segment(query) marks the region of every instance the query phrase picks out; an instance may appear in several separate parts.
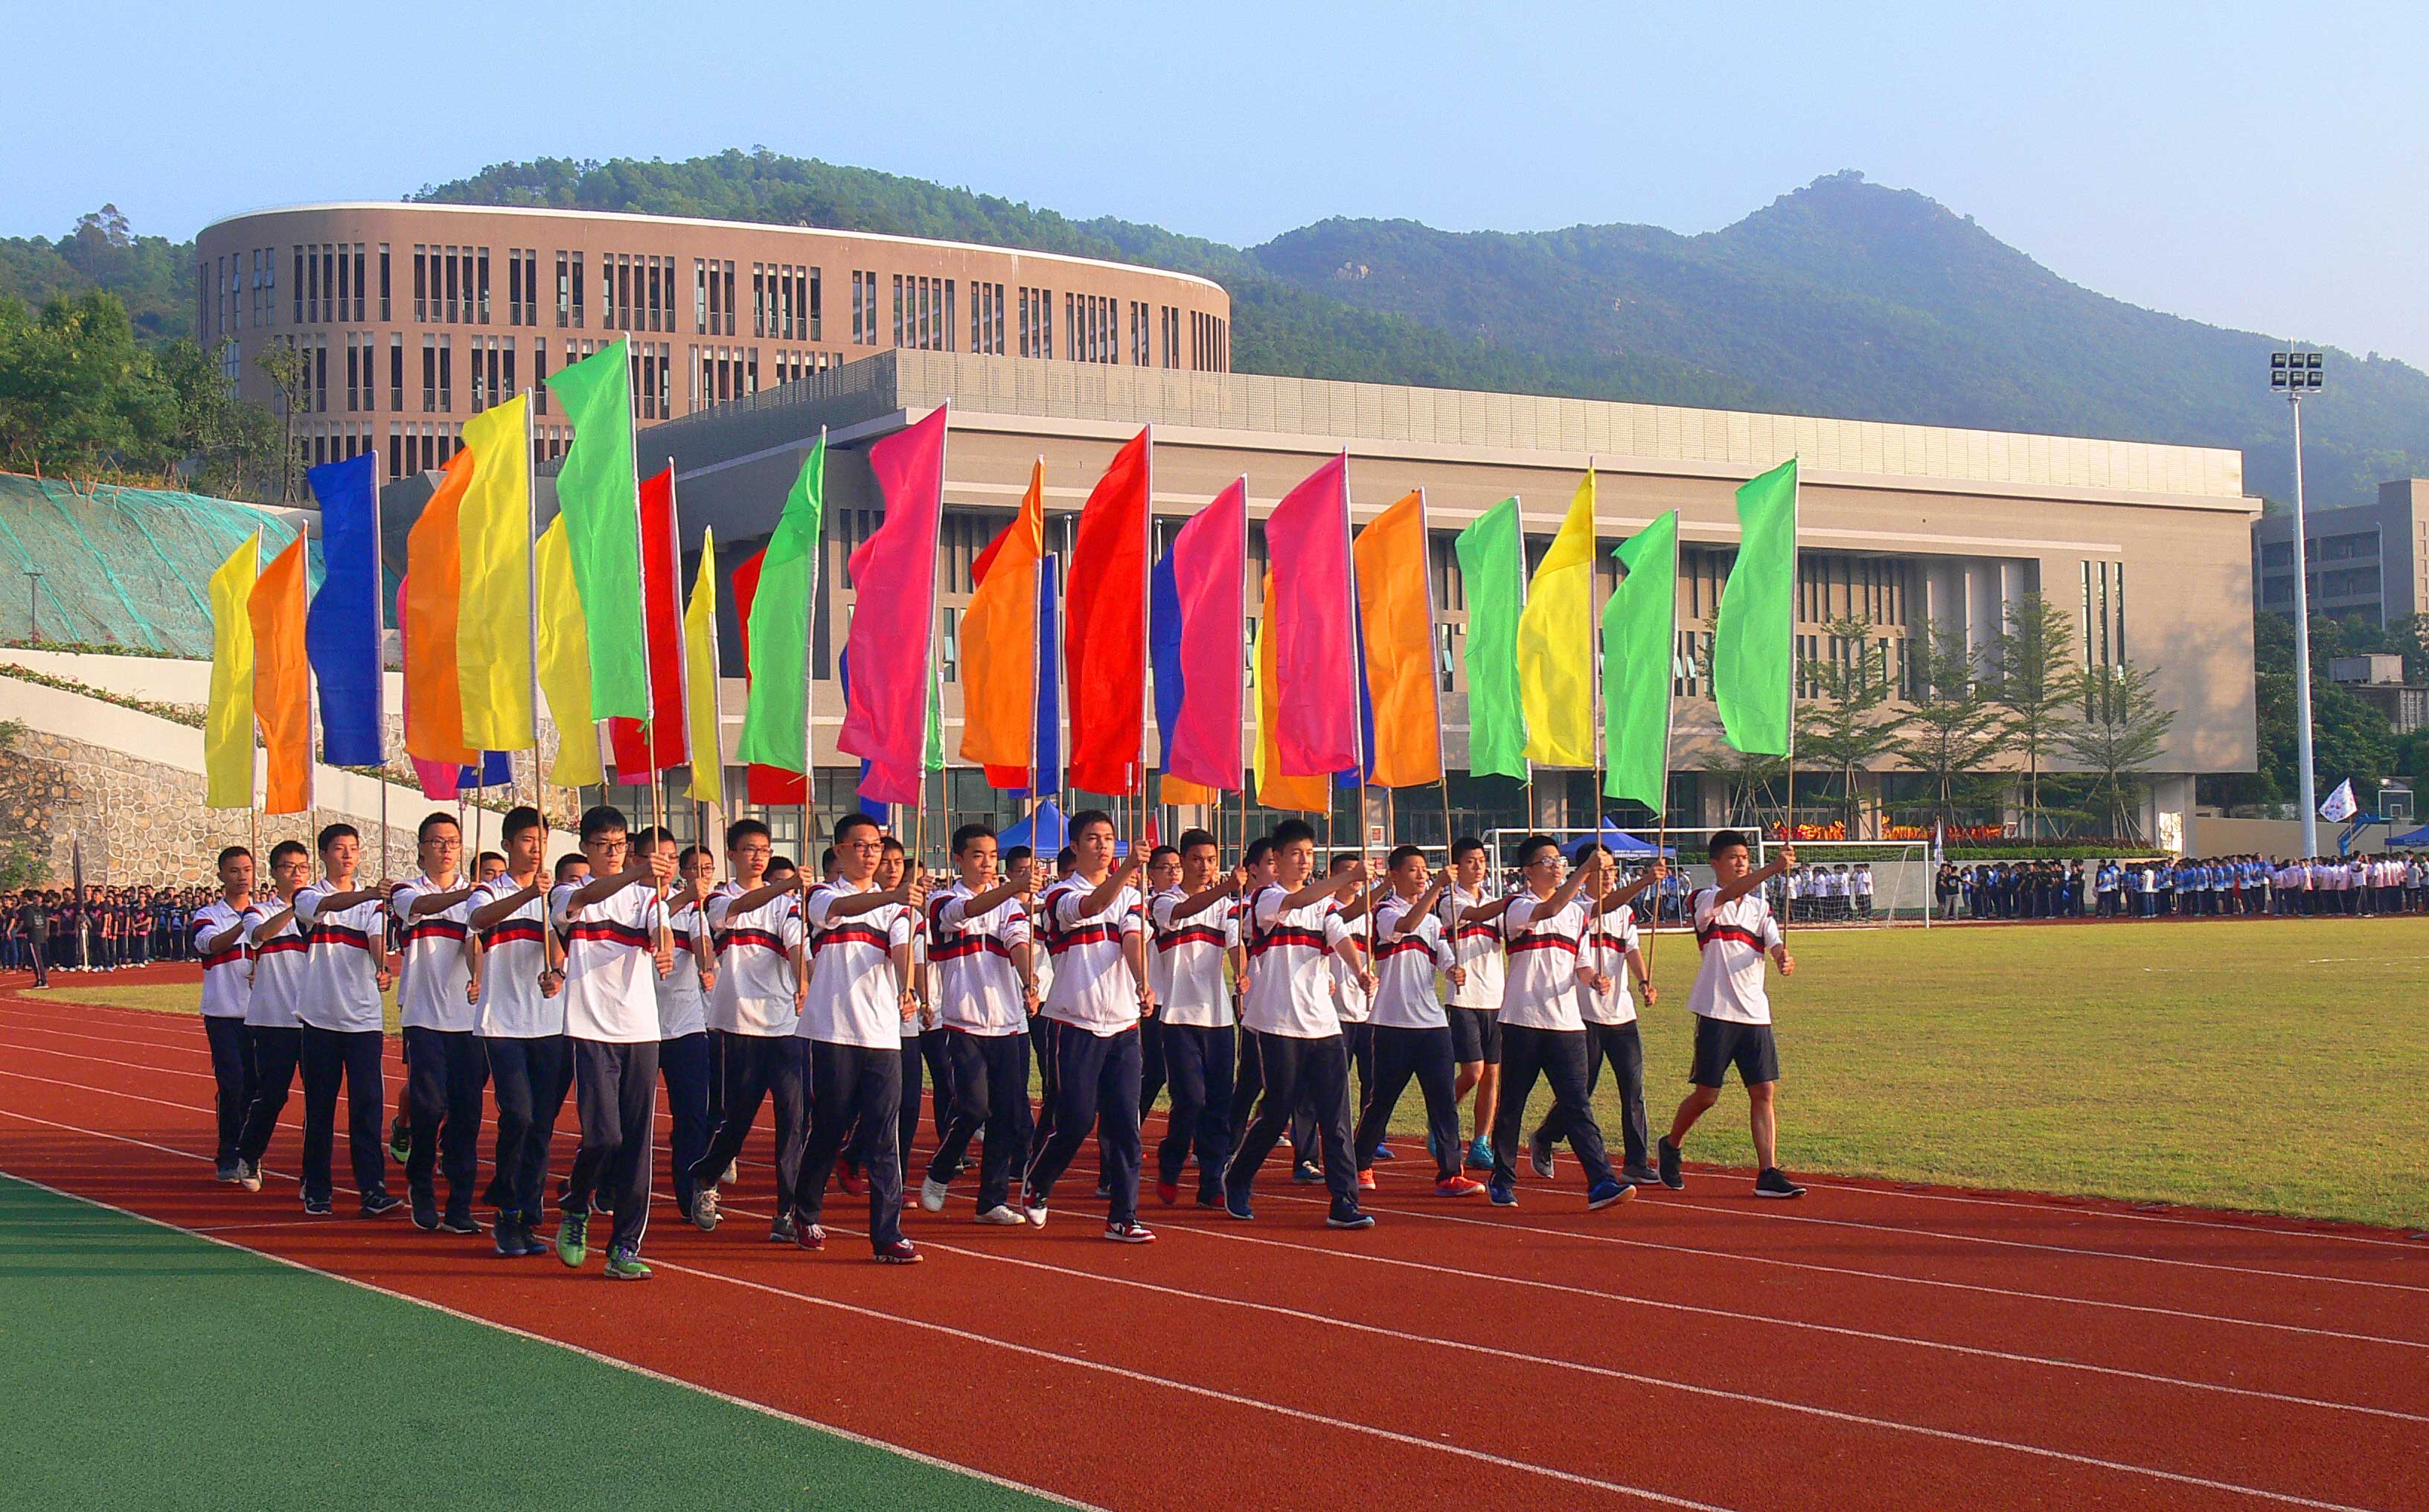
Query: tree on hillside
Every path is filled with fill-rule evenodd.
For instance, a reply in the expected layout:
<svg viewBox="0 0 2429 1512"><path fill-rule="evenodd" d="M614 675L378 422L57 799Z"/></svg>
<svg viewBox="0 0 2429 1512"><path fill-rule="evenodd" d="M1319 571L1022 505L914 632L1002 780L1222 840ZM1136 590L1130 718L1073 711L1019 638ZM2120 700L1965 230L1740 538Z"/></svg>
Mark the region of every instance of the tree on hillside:
<svg viewBox="0 0 2429 1512"><path fill-rule="evenodd" d="M2081 769L2085 816L2107 827L2106 833L2120 838L2143 840L2139 812L2148 786L2143 775L2156 759L2176 715L2159 704L2145 670L2130 661L2110 666L2086 668L2070 678L2071 696L2079 702L2083 717L2065 726L2058 743Z"/></svg>
<svg viewBox="0 0 2429 1512"><path fill-rule="evenodd" d="M2075 682L2075 627L2072 616L2036 591L2024 595L2009 605L2004 625L1990 644L1991 670L1983 690L2001 714L2000 741L2023 759L2025 773L2019 797L2026 837L2040 836L2043 813L2040 776L2046 758L2064 738L2081 697Z"/></svg>
<svg viewBox="0 0 2429 1512"><path fill-rule="evenodd" d="M1800 689L1795 750L1800 763L1836 772L1846 838L1858 838L1859 807L1856 785L1856 773L1897 748L1907 715L1891 705L1897 690L1889 673L1887 649L1871 620L1841 617L1826 625L1827 656L1806 660L1799 673Z"/></svg>
<svg viewBox="0 0 2429 1512"><path fill-rule="evenodd" d="M296 417L303 404L306 359L299 347L272 339L255 357L256 367L270 380L276 400L273 409L281 433L278 466L273 470L276 490L276 502L285 503L294 501L294 475L298 460L298 447L295 434Z"/></svg>
<svg viewBox="0 0 2429 1512"><path fill-rule="evenodd" d="M1911 678L1906 724L1895 749L1900 758L1926 779L1931 792L1933 817L1954 828L1958 805L1984 784L1983 771L1997 744L2003 713L1986 695L1975 676L1973 649L1962 629L1934 622L1909 647Z"/></svg>

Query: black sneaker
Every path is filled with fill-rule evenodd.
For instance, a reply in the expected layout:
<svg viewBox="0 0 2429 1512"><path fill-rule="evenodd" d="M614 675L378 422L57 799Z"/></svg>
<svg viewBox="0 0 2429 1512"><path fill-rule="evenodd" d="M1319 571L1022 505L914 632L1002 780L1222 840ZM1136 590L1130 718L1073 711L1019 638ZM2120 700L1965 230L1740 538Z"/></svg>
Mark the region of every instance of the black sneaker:
<svg viewBox="0 0 2429 1512"><path fill-rule="evenodd" d="M1294 1165L1293 1179L1297 1184L1309 1185L1321 1183L1325 1179L1322 1170L1313 1162L1301 1161Z"/></svg>
<svg viewBox="0 0 2429 1512"><path fill-rule="evenodd" d="M1785 1200L1798 1198L1805 1194L1805 1189L1792 1181L1780 1168L1769 1167L1760 1173L1754 1190L1758 1197Z"/></svg>
<svg viewBox="0 0 2429 1512"><path fill-rule="evenodd" d="M410 1132L407 1120L401 1116L393 1119L390 1126L388 1149L392 1159L400 1164L406 1163L410 1154Z"/></svg>
<svg viewBox="0 0 2429 1512"><path fill-rule="evenodd" d="M525 1239L520 1229L519 1220L513 1211L499 1210L493 1227L494 1249L498 1257L508 1258L521 1257L525 1253Z"/></svg>
<svg viewBox="0 0 2429 1512"><path fill-rule="evenodd" d="M795 1238L795 1223L789 1213L779 1213L772 1221L768 1239L770 1243L791 1244Z"/></svg>
<svg viewBox="0 0 2429 1512"><path fill-rule="evenodd" d="M331 1198L306 1196L302 1201L303 1209L308 1216L328 1216L333 1211Z"/></svg>
<svg viewBox="0 0 2429 1512"><path fill-rule="evenodd" d="M1640 1188L1649 1187L1660 1183L1661 1178L1652 1168L1641 1164L1624 1166L1621 1174L1627 1181Z"/></svg>
<svg viewBox="0 0 2429 1512"><path fill-rule="evenodd" d="M425 1232L436 1232L441 1221L433 1196L418 1193L412 1198L410 1217L414 1228ZM365 1204L367 1217L370 1206L368 1199Z"/></svg>
<svg viewBox="0 0 2429 1512"><path fill-rule="evenodd" d="M222 1183L234 1184L239 1180L241 1169L241 1162L234 1159L215 1161L215 1179Z"/></svg>
<svg viewBox="0 0 2429 1512"><path fill-rule="evenodd" d="M482 1231L481 1226L472 1216L469 1208L451 1206L442 1215L438 1226L440 1231L454 1235L465 1236L479 1235Z"/></svg>
<svg viewBox="0 0 2429 1512"><path fill-rule="evenodd" d="M1530 1167L1537 1177L1550 1180L1556 1175L1555 1150L1553 1142L1546 1131L1540 1129L1529 1139Z"/></svg>
<svg viewBox="0 0 2429 1512"><path fill-rule="evenodd" d="M1657 1152L1660 1183L1666 1188L1675 1191L1684 1190L1685 1184L1682 1166L1682 1152L1666 1135L1658 1140Z"/></svg>
<svg viewBox="0 0 2429 1512"><path fill-rule="evenodd" d="M1375 1226L1376 1219L1353 1203L1346 1204L1335 1202L1331 1207L1327 1219L1327 1226L1334 1229L1362 1230Z"/></svg>
<svg viewBox="0 0 2429 1512"><path fill-rule="evenodd" d="M404 1205L402 1200L385 1192L365 1195L361 1202L359 1211L361 1217L368 1219L380 1217Z"/></svg>

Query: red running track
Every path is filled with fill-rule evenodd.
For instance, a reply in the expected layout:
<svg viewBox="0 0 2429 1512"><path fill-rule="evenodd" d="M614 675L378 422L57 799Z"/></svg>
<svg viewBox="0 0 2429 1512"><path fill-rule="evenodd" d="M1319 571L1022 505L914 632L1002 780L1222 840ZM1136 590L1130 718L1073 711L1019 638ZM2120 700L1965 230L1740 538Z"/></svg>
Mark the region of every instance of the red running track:
<svg viewBox="0 0 2429 1512"><path fill-rule="evenodd" d="M1589 1215L1572 1160L1511 1210L1433 1197L1422 1159L1380 1165L1372 1232L1328 1231L1321 1199L1270 1166L1254 1224L1148 1203L1161 1242L1140 1249L1102 1243L1090 1171L1075 1168L1044 1231L971 1225L967 1179L942 1215L905 1215L930 1263L910 1270L871 1265L858 1243L866 1207L836 1194L827 1208L837 1241L817 1257L768 1244L769 1137L759 1134L714 1236L678 1221L662 1159L649 1287L607 1288L545 1259L497 1261L483 1241L417 1233L398 1220L305 1219L294 1200L296 1097L255 1195L210 1180L209 1065L198 1022L0 991L0 1169L256 1250L591 1350L772 1408L1098 1506L1200 1510L1212 1485L1235 1507L1301 1507L1350 1498L1391 1507L1949 1507L2420 1508L2429 1447L2429 1244L2395 1232L2083 1202L1826 1180L1793 1206L1754 1202L1743 1173L1694 1172L1690 1190Z"/></svg>

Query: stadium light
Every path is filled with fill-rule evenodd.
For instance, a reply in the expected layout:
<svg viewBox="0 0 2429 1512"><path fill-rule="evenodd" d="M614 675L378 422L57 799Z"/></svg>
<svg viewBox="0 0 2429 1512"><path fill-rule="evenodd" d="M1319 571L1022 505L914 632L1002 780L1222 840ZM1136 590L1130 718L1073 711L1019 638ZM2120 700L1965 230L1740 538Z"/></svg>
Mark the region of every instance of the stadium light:
<svg viewBox="0 0 2429 1512"><path fill-rule="evenodd" d="M2301 403L2305 395L2319 392L2323 386L2322 353L2289 350L2271 353L2271 388L2286 396L2292 413L2293 452L2293 528L2298 733L2298 781L2303 851L2306 857L2319 855L2317 806L2313 764L2314 740L2307 606L2307 551L2302 447Z"/></svg>

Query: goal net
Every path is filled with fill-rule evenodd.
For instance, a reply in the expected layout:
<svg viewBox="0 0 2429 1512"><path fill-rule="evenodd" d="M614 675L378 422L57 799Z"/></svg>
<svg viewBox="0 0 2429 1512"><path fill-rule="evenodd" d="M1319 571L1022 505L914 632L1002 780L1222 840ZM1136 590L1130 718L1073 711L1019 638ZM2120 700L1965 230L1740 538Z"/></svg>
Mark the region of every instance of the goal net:
<svg viewBox="0 0 2429 1512"><path fill-rule="evenodd" d="M1766 895L1777 915L1794 927L1863 928L1928 924L1932 895L1928 841L1798 841L1796 871L1767 884ZM1715 881L1707 858L1710 841L1720 827L1619 832L1608 827L1599 833L1617 852L1623 874L1632 878L1666 845L1672 868L1661 890L1661 927L1688 928L1687 898ZM1495 829L1482 836L1504 885L1517 886L1516 848L1530 832L1550 836L1571 856L1598 832L1581 827L1533 830ZM1755 865L1764 865L1780 842L1752 835ZM1635 904L1641 925L1651 924L1652 900L1648 896Z"/></svg>

